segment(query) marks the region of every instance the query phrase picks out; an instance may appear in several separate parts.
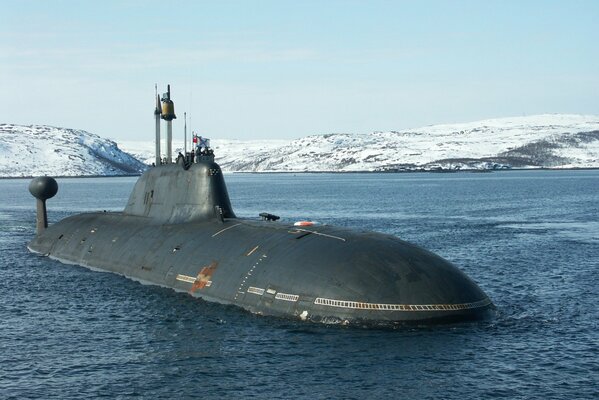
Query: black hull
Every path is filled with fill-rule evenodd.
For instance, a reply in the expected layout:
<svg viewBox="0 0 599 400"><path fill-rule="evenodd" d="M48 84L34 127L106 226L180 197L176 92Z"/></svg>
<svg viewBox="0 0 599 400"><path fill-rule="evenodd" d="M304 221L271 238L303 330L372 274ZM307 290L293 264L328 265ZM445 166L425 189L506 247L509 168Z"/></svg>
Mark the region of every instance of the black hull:
<svg viewBox="0 0 599 400"><path fill-rule="evenodd" d="M116 273L136 280L172 288L212 302L236 305L256 314L289 317L321 322L414 323L466 321L485 317L494 305L479 287L457 268L445 260L423 249L392 236L368 232L360 233L346 229L323 226L300 228L280 223L253 221L234 218L172 224L158 223L147 217L116 213L88 213L70 217L51 226L28 244L31 251L65 262Z"/></svg>

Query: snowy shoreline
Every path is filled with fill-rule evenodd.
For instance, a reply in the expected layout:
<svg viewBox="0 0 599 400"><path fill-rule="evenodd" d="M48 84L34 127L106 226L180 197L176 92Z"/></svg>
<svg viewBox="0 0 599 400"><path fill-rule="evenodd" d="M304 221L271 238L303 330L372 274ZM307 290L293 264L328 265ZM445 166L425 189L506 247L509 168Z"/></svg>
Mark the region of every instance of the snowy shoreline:
<svg viewBox="0 0 599 400"><path fill-rule="evenodd" d="M524 117L503 118L456 124L436 125L401 131L373 132L366 134L336 133L308 136L293 140L239 140L213 139L212 144L217 162L225 173L316 173L415 172L426 171L437 172L539 169L574 169L599 168L599 116L568 114L546 114ZM82 130L33 125L0 124L0 177L24 177L45 175L62 176L127 176L141 174L154 160L154 141L113 141ZM174 155L183 150L183 142L175 139L173 145Z"/></svg>
<svg viewBox="0 0 599 400"><path fill-rule="evenodd" d="M360 171L238 171L222 172L226 175L237 174L247 174L268 175L291 174L295 175L300 174L401 174L418 173L447 174L460 173L464 174L469 173L475 174L482 173L491 173L517 171L567 171L590 170L599 170L599 167L569 167L563 168L557 167L553 168L545 167L537 168L513 168L497 170L477 170L473 169L451 170L442 170L438 171L426 170L379 171L370 171L366 170ZM67 175L64 176L56 175L51 176L57 179L70 179L93 178L112 178L135 177L141 176L141 174L131 174L127 175L77 175L79 176ZM0 176L0 180L32 179L40 175L34 176Z"/></svg>

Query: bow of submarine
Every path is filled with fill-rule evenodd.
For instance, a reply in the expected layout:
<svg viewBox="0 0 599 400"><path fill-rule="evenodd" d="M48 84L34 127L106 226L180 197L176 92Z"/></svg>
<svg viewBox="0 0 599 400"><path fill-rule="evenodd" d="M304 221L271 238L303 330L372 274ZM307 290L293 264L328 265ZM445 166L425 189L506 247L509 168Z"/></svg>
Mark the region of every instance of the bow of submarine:
<svg viewBox="0 0 599 400"><path fill-rule="evenodd" d="M335 319L339 320L440 322L445 321L449 322L485 318L493 307L492 302L476 284L454 265L433 253L389 235L370 232L362 233L346 229L322 226L316 230L287 231L296 235L294 239L278 240L271 236L271 244L267 252L269 261L253 273L252 282L259 288L276 288L297 298L294 302L270 302L266 299L255 300L248 294L238 300L244 307L262 314L291 314L318 321Z"/></svg>

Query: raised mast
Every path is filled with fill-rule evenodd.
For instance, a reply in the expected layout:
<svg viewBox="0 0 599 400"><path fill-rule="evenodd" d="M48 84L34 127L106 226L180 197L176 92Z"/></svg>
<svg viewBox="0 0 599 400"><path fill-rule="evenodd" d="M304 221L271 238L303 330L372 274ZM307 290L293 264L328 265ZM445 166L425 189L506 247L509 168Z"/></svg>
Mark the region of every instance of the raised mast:
<svg viewBox="0 0 599 400"><path fill-rule="evenodd" d="M156 107L154 112L155 118L155 165L158 166L161 164L161 143L160 126L161 110L160 99L157 93L157 85L155 85L156 101Z"/></svg>
<svg viewBox="0 0 599 400"><path fill-rule="evenodd" d="M168 164L172 163L172 120L176 118L174 111L174 104L171 99L170 92L170 83L167 87L167 93L164 93L162 99L162 114L161 118L167 121L167 132L166 155L166 163Z"/></svg>

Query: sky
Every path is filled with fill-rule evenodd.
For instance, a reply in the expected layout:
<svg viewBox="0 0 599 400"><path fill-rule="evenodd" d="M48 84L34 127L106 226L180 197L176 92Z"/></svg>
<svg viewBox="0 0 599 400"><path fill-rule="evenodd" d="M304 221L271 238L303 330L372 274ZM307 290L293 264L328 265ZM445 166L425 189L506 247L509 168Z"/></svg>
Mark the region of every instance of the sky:
<svg viewBox="0 0 599 400"><path fill-rule="evenodd" d="M481 119L551 113L599 114L599 1L504 0L452 1L350 1L251 1L60 1L0 0L0 123L41 124L81 129L115 140L152 140L154 136L154 84L162 94L170 82L177 118L173 124L174 136L183 135L184 111L188 114L188 128L213 139L289 139L336 132L362 133L413 128L434 124L473 121Z"/></svg>

